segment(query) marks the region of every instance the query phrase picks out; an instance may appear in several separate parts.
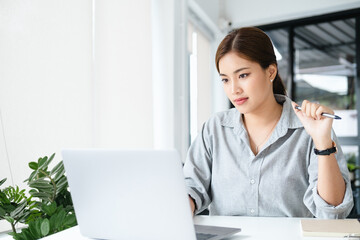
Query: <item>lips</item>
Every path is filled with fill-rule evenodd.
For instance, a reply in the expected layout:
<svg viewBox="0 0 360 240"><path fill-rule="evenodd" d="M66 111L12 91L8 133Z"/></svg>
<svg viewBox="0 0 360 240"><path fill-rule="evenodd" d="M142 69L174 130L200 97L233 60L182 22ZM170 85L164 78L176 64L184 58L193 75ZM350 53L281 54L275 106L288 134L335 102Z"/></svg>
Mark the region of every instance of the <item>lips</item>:
<svg viewBox="0 0 360 240"><path fill-rule="evenodd" d="M249 98L238 98L234 100L234 103L237 105L241 105L245 103L248 99Z"/></svg>

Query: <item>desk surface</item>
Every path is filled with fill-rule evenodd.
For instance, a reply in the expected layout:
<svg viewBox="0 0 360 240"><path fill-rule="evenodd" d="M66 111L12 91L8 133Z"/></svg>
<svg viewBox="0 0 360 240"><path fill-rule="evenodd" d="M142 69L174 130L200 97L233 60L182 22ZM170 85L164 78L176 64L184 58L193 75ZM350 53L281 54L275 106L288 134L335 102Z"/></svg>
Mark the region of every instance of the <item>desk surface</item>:
<svg viewBox="0 0 360 240"><path fill-rule="evenodd" d="M262 217L251 217L229 216L196 216L194 219L195 224L220 226L241 228L242 231L233 236L225 239L232 240L265 240L263 239L272 240L298 240L302 239L307 240L315 240L328 239L330 238L312 237L303 237L302 235L300 223L300 218L284 218ZM78 226L72 228L42 239L45 240L62 240L66 239L89 240L88 238L81 236ZM13 238L9 236L7 237L0 237L0 240L10 240ZM331 238L331 240L340 240L345 238Z"/></svg>

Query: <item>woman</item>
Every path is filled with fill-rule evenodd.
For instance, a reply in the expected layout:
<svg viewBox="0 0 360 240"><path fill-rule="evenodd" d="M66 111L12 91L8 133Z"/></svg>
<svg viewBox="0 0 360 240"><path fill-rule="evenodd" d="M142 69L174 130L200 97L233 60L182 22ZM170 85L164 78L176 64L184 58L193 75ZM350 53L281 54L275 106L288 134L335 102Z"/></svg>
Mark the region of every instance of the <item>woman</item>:
<svg viewBox="0 0 360 240"><path fill-rule="evenodd" d="M295 109L296 104L288 98L283 84L278 72L276 59L271 41L264 32L256 28L243 28L233 31L226 36L219 46L216 55L216 66L222 80L225 93L235 108L215 114L204 124L201 132L191 146L184 167L184 172L191 205L194 215L209 207L210 215L284 216L295 217L344 218L350 213L353 204L352 193L345 159L332 128L333 119L321 116L324 112L333 114L332 109L305 100L301 105L302 111ZM314 149L321 151L315 154Z"/></svg>

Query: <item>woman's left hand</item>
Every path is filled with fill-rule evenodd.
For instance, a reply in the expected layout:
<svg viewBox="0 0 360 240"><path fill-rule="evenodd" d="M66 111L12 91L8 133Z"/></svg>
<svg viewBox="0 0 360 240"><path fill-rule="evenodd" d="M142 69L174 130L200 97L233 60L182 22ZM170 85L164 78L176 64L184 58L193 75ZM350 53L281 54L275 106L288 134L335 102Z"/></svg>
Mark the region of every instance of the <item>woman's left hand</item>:
<svg viewBox="0 0 360 240"><path fill-rule="evenodd" d="M331 131L333 120L332 118L323 117L321 114L324 113L334 114L333 110L329 108L319 104L310 102L306 100L302 101L301 110L295 109L296 106L299 106L294 102L292 102L293 109L295 113L299 119L302 123L306 131L312 138L317 149L325 149L329 148L329 143L331 147Z"/></svg>

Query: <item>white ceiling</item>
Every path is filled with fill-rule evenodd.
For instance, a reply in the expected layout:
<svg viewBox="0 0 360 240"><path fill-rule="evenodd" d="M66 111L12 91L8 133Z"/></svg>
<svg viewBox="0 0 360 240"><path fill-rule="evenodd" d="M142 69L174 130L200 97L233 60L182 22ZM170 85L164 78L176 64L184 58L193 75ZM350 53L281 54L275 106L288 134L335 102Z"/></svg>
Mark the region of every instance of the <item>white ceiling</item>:
<svg viewBox="0 0 360 240"><path fill-rule="evenodd" d="M261 25L283 21L313 16L356 8L360 8L360 0L316 0L318 1L310 0L293 1L285 0L274 0L270 1L266 0L253 0L249 1L241 0L194 0L204 11L215 24L221 29L220 25L225 23L221 20L231 21L233 29L234 28L245 26L252 26Z"/></svg>

